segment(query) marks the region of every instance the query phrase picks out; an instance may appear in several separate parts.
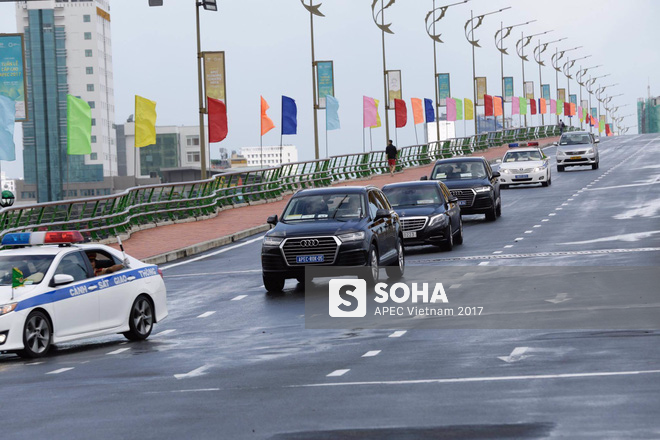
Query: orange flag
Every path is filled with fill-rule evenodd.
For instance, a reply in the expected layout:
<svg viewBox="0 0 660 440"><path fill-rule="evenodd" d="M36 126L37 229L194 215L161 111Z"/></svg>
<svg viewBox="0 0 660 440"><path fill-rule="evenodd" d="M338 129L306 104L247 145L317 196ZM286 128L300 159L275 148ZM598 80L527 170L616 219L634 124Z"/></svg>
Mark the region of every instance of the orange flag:
<svg viewBox="0 0 660 440"><path fill-rule="evenodd" d="M493 114L495 117L504 115L503 114L502 98L498 96L493 96Z"/></svg>
<svg viewBox="0 0 660 440"><path fill-rule="evenodd" d="M275 127L273 121L268 117L266 113L269 108L269 106L265 99L261 96L261 136L262 136Z"/></svg>
<svg viewBox="0 0 660 440"><path fill-rule="evenodd" d="M539 102L540 112L542 114L546 114L547 112L547 107L546 100L543 98L539 98Z"/></svg>
<svg viewBox="0 0 660 440"><path fill-rule="evenodd" d="M414 120L414 125L419 124L424 122L424 115L422 103L422 100L418 98L411 98L412 107Z"/></svg>

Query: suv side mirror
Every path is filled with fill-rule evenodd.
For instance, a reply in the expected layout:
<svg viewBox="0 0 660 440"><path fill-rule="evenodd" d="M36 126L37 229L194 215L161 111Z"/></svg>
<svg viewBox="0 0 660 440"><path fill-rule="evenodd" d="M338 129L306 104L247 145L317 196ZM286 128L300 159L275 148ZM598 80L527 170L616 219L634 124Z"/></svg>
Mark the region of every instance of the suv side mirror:
<svg viewBox="0 0 660 440"><path fill-rule="evenodd" d="M594 139L594 143L598 143L600 142L600 138L598 137Z"/></svg>
<svg viewBox="0 0 660 440"><path fill-rule="evenodd" d="M74 277L70 275L66 274L56 274L53 278L51 282L51 286L57 286L71 283L75 281Z"/></svg>
<svg viewBox="0 0 660 440"><path fill-rule="evenodd" d="M272 215L267 218L267 223L272 225L276 225L278 222L278 216L276 215Z"/></svg>
<svg viewBox="0 0 660 440"><path fill-rule="evenodd" d="M386 209L378 209L375 215L374 221L382 218L389 218L390 216L390 211Z"/></svg>
<svg viewBox="0 0 660 440"><path fill-rule="evenodd" d="M420 179L420 181L424 181L428 180L428 177L426 176L422 176Z"/></svg>

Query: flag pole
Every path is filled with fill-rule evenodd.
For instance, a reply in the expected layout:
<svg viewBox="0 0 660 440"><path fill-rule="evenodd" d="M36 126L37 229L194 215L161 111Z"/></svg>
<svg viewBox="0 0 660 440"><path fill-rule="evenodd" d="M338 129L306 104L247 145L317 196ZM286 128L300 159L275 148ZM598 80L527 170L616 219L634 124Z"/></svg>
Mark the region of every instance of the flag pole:
<svg viewBox="0 0 660 440"><path fill-rule="evenodd" d="M373 147L372 134L372 127L369 127L370 141L370 151L373 151Z"/></svg>
<svg viewBox="0 0 660 440"><path fill-rule="evenodd" d="M326 160L329 156L328 155L328 134L327 123L326 125L325 135L326 151L326 156L325 154ZM326 112L327 114L327 109Z"/></svg>
<svg viewBox="0 0 660 440"><path fill-rule="evenodd" d="M137 163L137 148L134 144L134 171L135 185L138 186L138 179L137 168L138 170Z"/></svg>
<svg viewBox="0 0 660 440"><path fill-rule="evenodd" d="M419 145L418 135L416 127L413 120L413 129L414 127L416 141L416 145Z"/></svg>

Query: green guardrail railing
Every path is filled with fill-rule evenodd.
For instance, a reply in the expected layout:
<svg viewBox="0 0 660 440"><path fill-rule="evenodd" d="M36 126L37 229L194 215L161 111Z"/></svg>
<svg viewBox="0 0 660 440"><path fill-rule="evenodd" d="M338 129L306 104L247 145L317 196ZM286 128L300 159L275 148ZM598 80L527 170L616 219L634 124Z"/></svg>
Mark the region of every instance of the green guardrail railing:
<svg viewBox="0 0 660 440"><path fill-rule="evenodd" d="M343 155L312 161L285 164L279 167L219 174L207 180L139 186L109 196L85 198L12 207L0 209L0 236L12 232L26 232L42 230L73 229L88 235L91 240L97 241L158 225L192 219L208 218L221 210L276 199L304 188L324 187L338 182L365 179L375 175L389 173L385 151L375 151L362 153ZM427 165L439 159L465 155L491 147L511 142L533 140L535 136L559 136L559 129L555 125L525 129L513 129L405 147L399 149L398 169ZM566 131L575 129L567 126Z"/></svg>

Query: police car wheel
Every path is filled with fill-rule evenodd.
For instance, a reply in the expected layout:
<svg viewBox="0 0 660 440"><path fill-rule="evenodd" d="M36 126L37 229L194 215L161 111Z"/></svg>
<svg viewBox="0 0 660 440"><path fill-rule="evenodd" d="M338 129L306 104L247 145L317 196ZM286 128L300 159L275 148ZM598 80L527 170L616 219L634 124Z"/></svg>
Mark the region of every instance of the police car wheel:
<svg viewBox="0 0 660 440"><path fill-rule="evenodd" d="M154 318L153 307L150 301L146 295L140 295L134 302L131 308L129 319L129 331L124 333L125 337L130 340L144 340L149 336L153 328Z"/></svg>
<svg viewBox="0 0 660 440"><path fill-rule="evenodd" d="M24 349L18 352L19 356L27 358L36 358L45 356L51 347L52 339L52 328L48 318L42 311L33 311L27 318L24 326L23 339Z"/></svg>

